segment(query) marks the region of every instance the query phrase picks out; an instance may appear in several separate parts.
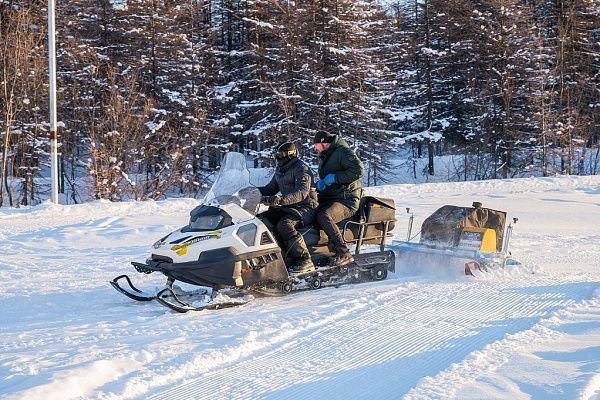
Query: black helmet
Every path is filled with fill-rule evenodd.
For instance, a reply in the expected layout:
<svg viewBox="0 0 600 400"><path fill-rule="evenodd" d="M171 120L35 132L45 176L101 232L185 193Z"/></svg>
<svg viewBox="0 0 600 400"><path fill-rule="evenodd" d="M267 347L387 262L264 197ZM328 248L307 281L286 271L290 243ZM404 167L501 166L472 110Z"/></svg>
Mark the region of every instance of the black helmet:
<svg viewBox="0 0 600 400"><path fill-rule="evenodd" d="M291 142L285 142L278 146L275 155L276 161L278 166L282 166L297 156L297 148L295 144Z"/></svg>

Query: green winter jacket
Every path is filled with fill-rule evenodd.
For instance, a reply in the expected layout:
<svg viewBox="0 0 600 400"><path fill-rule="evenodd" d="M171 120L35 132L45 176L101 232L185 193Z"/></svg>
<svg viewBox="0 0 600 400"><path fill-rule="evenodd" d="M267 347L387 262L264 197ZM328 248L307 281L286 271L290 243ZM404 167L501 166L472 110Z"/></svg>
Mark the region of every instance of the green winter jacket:
<svg viewBox="0 0 600 400"><path fill-rule="evenodd" d="M364 174L364 166L356 154L340 136L337 134L334 140L328 149L320 153L319 157L320 159L318 171L320 179L322 179L329 174L335 174L335 183L329 186L318 195L320 205L331 202L339 202L351 208L355 211L358 210L359 202L362 195L362 191L360 179Z"/></svg>

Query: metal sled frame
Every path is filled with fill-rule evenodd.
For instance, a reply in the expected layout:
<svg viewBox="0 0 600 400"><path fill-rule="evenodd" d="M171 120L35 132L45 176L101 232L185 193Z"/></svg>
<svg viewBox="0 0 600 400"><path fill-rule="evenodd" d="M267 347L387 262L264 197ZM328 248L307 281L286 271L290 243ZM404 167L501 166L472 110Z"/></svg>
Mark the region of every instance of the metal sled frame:
<svg viewBox="0 0 600 400"><path fill-rule="evenodd" d="M386 239L389 233L389 225L391 222L395 222L395 220L386 220L388 221L369 222L365 222L347 221L344 225L342 235L346 243L355 244L356 246L355 250L355 254L359 254L364 241L375 240L379 239L380 252L385 250ZM349 241L345 239L345 233L348 228L349 225L359 225L359 231L358 238L353 240ZM369 236L365 236L368 227L371 225L383 224L384 224L384 229L380 235Z"/></svg>

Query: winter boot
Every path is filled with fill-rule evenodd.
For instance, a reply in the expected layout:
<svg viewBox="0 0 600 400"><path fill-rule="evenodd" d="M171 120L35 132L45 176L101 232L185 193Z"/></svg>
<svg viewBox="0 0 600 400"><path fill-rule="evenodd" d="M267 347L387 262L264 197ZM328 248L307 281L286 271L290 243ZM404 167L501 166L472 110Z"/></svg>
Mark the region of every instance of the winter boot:
<svg viewBox="0 0 600 400"><path fill-rule="evenodd" d="M299 259L298 259L291 268L292 272L299 273L309 272L315 269L315 267L310 257L303 257Z"/></svg>
<svg viewBox="0 0 600 400"><path fill-rule="evenodd" d="M346 252L340 252L336 254L331 263L331 265L338 266L344 266L354 262L354 258L353 257L349 251L344 251Z"/></svg>

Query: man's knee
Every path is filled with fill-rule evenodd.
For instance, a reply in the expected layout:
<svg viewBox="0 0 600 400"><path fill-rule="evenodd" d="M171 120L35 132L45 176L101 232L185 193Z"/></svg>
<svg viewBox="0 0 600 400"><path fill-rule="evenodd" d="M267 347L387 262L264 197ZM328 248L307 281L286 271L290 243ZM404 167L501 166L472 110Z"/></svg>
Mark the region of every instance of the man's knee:
<svg viewBox="0 0 600 400"><path fill-rule="evenodd" d="M282 218L277 222L276 226L276 230L283 236L293 236L296 232L296 227L297 221L292 219L286 218Z"/></svg>
<svg viewBox="0 0 600 400"><path fill-rule="evenodd" d="M316 218L319 223L330 223L334 222L333 219L332 213L330 212L330 208L324 208L326 209L319 210L317 213Z"/></svg>

